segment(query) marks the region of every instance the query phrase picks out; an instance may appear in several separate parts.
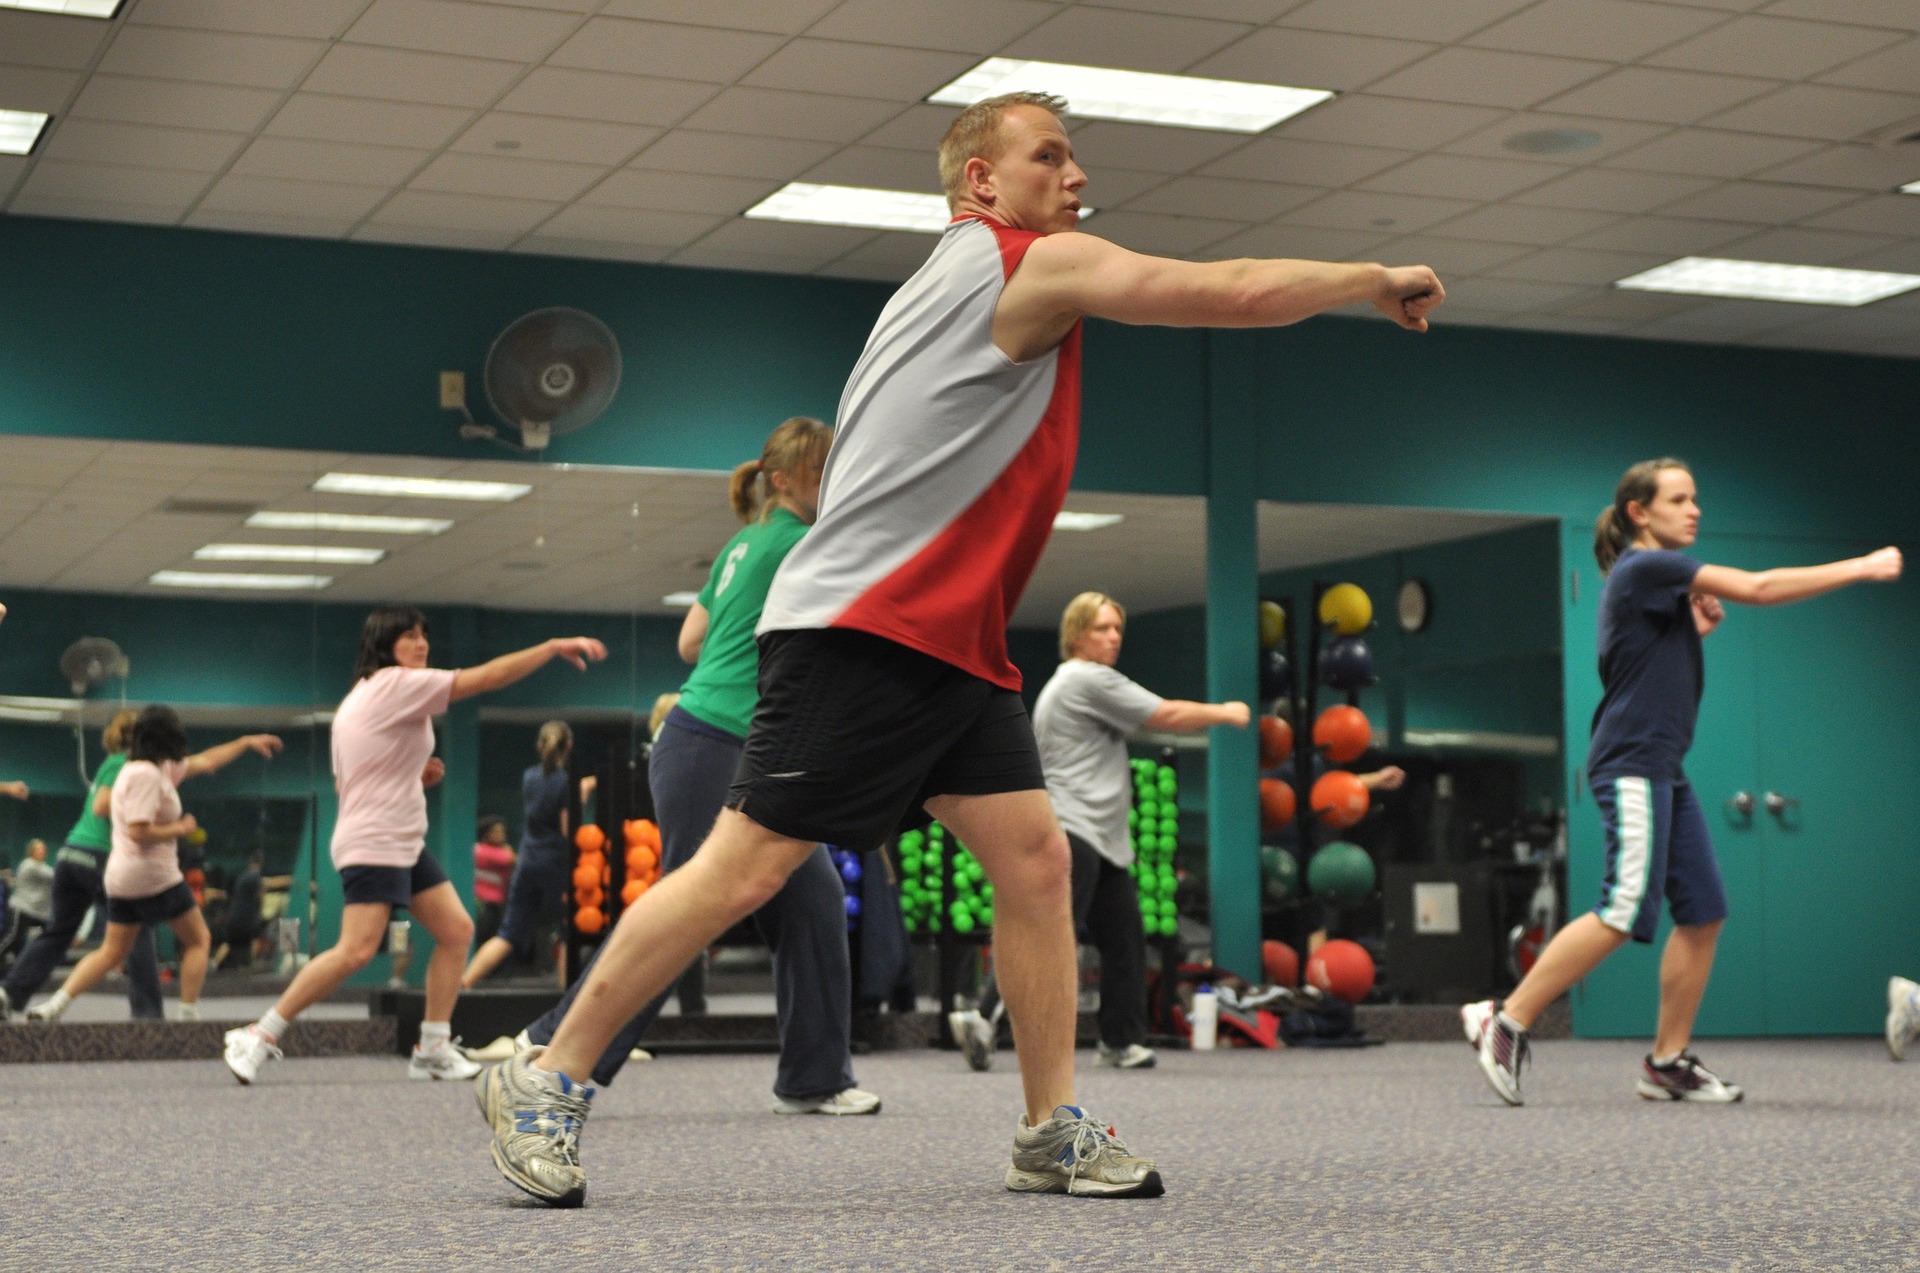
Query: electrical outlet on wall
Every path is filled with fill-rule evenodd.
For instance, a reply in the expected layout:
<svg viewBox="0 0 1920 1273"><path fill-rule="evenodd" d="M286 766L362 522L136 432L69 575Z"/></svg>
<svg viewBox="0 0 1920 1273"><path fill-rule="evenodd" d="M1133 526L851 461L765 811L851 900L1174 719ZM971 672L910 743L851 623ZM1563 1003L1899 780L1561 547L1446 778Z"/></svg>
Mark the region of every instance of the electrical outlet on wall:
<svg viewBox="0 0 1920 1273"><path fill-rule="evenodd" d="M444 409L459 409L465 405L465 377L462 371L442 371L439 376L440 396L440 406Z"/></svg>

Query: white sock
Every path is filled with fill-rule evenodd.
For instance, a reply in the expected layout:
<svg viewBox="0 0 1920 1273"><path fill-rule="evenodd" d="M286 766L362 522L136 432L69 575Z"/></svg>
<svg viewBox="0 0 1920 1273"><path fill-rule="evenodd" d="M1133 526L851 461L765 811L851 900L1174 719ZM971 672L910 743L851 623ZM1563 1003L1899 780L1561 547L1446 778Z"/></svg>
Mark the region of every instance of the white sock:
<svg viewBox="0 0 1920 1273"><path fill-rule="evenodd" d="M57 1016L65 1011L73 1000L63 988L55 991L45 1002L42 1006L43 1013L51 1018Z"/></svg>
<svg viewBox="0 0 1920 1273"><path fill-rule="evenodd" d="M275 1011L270 1009L255 1024L254 1028L270 1041L277 1043L289 1028L289 1022Z"/></svg>
<svg viewBox="0 0 1920 1273"><path fill-rule="evenodd" d="M200 1010L197 1002L187 1002L183 1001L178 1004L178 1011L177 1020L191 1022L197 1022L201 1020Z"/></svg>
<svg viewBox="0 0 1920 1273"><path fill-rule="evenodd" d="M1528 1029L1502 1010L1497 1013L1498 1021L1511 1031L1523 1033Z"/></svg>
<svg viewBox="0 0 1920 1273"><path fill-rule="evenodd" d="M1664 1057L1656 1056L1651 1057L1653 1065L1657 1068L1664 1068L1673 1064L1679 1057L1681 1053L1677 1052Z"/></svg>
<svg viewBox="0 0 1920 1273"><path fill-rule="evenodd" d="M450 1043L451 1037L450 1022L429 1022L423 1021L420 1028L418 1050L424 1053Z"/></svg>

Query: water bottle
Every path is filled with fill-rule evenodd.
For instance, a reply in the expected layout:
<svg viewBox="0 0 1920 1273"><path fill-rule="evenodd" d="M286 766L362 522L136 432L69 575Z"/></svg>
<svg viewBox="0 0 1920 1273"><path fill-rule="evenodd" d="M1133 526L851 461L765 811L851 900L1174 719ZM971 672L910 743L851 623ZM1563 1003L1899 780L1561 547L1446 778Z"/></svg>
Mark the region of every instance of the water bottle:
<svg viewBox="0 0 1920 1273"><path fill-rule="evenodd" d="M1218 1021L1218 997L1209 984L1202 983L1193 994L1192 1033L1192 1049L1199 1051L1215 1050Z"/></svg>

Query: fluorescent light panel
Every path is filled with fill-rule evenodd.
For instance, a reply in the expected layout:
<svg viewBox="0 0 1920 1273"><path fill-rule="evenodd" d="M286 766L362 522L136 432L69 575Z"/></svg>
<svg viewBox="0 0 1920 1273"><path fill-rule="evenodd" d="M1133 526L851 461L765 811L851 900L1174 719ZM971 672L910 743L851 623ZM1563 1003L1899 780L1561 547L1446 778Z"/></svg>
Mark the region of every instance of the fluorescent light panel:
<svg viewBox="0 0 1920 1273"><path fill-rule="evenodd" d="M1057 530L1080 531L1090 531L1105 528L1124 521L1124 515L1112 513L1091 513L1067 511L1063 510L1056 515L1052 527Z"/></svg>
<svg viewBox="0 0 1920 1273"><path fill-rule="evenodd" d="M120 6L123 0L0 0L0 7L100 19L112 19Z"/></svg>
<svg viewBox="0 0 1920 1273"><path fill-rule="evenodd" d="M331 586L332 576L161 570L149 577L149 584L157 586L204 589L281 591L316 590Z"/></svg>
<svg viewBox="0 0 1920 1273"><path fill-rule="evenodd" d="M259 511L248 517L243 525L251 528L302 531L329 531L394 534L440 534L451 528L455 522L446 519L331 513Z"/></svg>
<svg viewBox="0 0 1920 1273"><path fill-rule="evenodd" d="M528 494L533 488L527 484L486 481L405 477L352 473L327 473L316 480L311 489L316 492L376 496L409 497L472 501L511 502Z"/></svg>
<svg viewBox="0 0 1920 1273"><path fill-rule="evenodd" d="M928 98L933 103L963 106L993 96L1018 91L1047 92L1067 99L1071 116L1251 134L1259 133L1336 95L1332 91L994 57L990 57Z"/></svg>
<svg viewBox="0 0 1920 1273"><path fill-rule="evenodd" d="M194 560L217 561L259 561L310 564L366 565L379 562L387 554L385 549L334 546L276 544L215 543L204 546L194 552Z"/></svg>
<svg viewBox="0 0 1920 1273"><path fill-rule="evenodd" d="M691 591L679 591L662 596L662 604L670 606L685 607L690 607L698 602L700 593Z"/></svg>
<svg viewBox="0 0 1920 1273"><path fill-rule="evenodd" d="M1901 193L1920 195L1920 180L1919 180L1902 185L1899 189Z"/></svg>
<svg viewBox="0 0 1920 1273"><path fill-rule="evenodd" d="M0 109L0 154L25 155L32 151L50 116L42 112Z"/></svg>
<svg viewBox="0 0 1920 1273"><path fill-rule="evenodd" d="M1700 257L1686 257L1617 281L1613 286L1629 290L1854 307L1920 288L1920 275Z"/></svg>

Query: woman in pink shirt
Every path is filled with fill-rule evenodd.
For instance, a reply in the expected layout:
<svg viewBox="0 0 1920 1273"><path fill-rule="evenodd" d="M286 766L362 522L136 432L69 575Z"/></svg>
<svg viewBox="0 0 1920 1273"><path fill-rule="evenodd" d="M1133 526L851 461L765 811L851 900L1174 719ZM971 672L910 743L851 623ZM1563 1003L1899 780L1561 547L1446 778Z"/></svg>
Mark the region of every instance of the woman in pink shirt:
<svg viewBox="0 0 1920 1273"><path fill-rule="evenodd" d="M504 819L494 815L485 815L479 821L474 856L474 897L480 908L476 921L476 940L482 943L495 934L500 926L509 880L517 858L509 840L508 828Z"/></svg>
<svg viewBox="0 0 1920 1273"><path fill-rule="evenodd" d="M178 864L177 839L198 827L194 816L183 812L176 784L186 778L217 770L251 749L269 759L282 748L281 739L272 735L249 735L189 757L185 731L174 709L156 704L141 711L131 729L127 761L110 789L111 847L103 876L108 908L107 932L101 946L81 960L60 989L28 1014L36 1020L53 1021L79 996L123 963L145 924L168 922L180 943L180 1019L199 1020L198 1001L207 966L211 935Z"/></svg>
<svg viewBox="0 0 1920 1273"><path fill-rule="evenodd" d="M425 791L444 777L444 764L432 755L435 742L432 720L454 701L513 684L559 657L580 668L607 657L603 643L588 637L559 638L459 671L428 668L430 646L425 616L411 607L381 607L367 617L356 665L356 683L339 706L331 723L332 757L339 807L331 842L331 859L340 872L345 902L338 943L306 964L270 1011L254 1024L226 1033L224 1060L241 1083L251 1083L266 1060L282 1056L277 1042L297 1014L329 996L375 955L394 909L409 909L437 943L426 972L424 1021L409 1066L409 1079L472 1079L481 1069L459 1051L451 1037L450 1020L473 931L473 922L441 866L424 850L428 818Z"/></svg>

